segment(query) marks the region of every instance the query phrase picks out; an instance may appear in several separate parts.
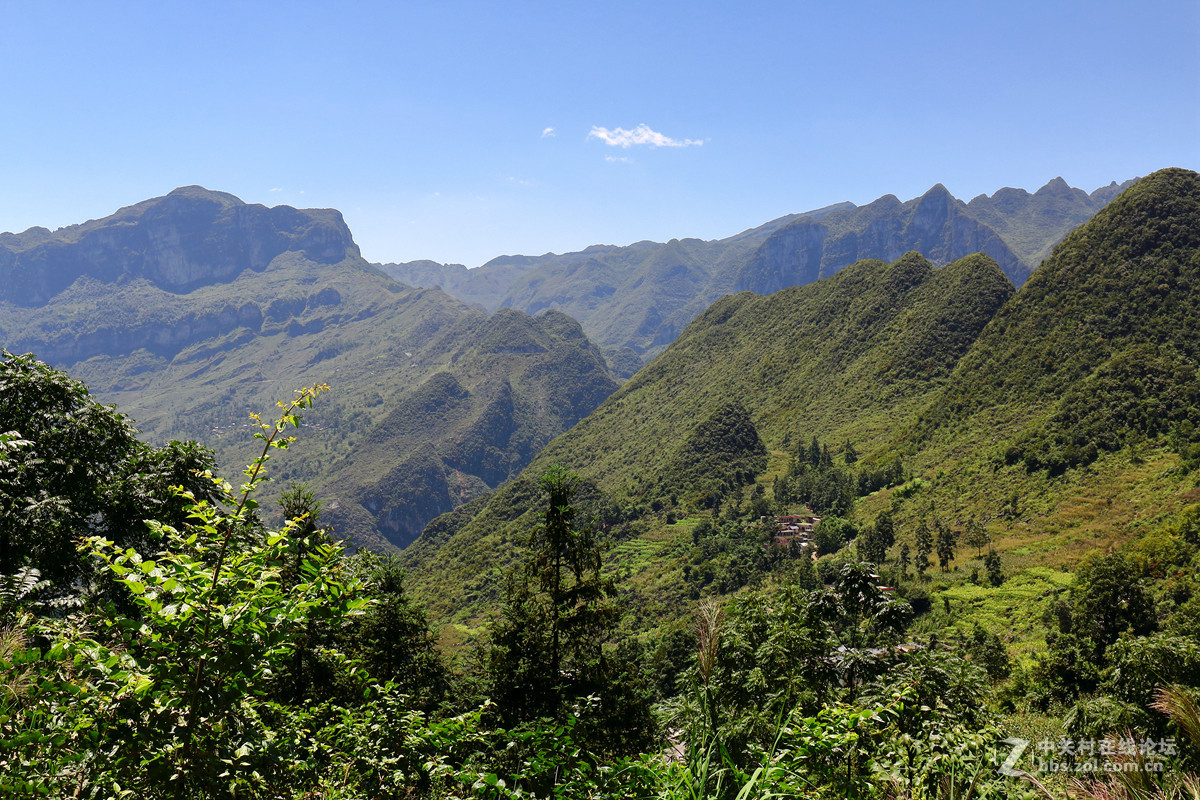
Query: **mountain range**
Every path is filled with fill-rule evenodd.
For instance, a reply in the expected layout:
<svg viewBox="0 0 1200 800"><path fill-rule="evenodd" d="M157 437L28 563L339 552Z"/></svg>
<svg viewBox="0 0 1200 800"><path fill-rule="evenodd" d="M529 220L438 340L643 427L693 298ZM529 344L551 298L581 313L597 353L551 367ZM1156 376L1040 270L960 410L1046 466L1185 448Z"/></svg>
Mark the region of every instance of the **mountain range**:
<svg viewBox="0 0 1200 800"><path fill-rule="evenodd" d="M434 616L469 632L494 603L505 565L520 554L520 531L530 528L537 513L536 475L556 462L578 472L590 490L604 496L597 520L619 519L609 568L626 577L630 601L648 626L688 614L691 592L684 575L696 547L696 517L708 515L707 486L680 466L732 402L743 408L749 429L742 440L762 440L768 456L753 475L715 475L724 492L717 507L745 507L743 488L767 489L784 481L815 439L824 442L836 468L859 476L897 464L898 484L868 485L853 509L861 525L887 509L896 524L896 546L913 544L918 521L936 513L955 528L980 519L1013 579L1009 623L1024 634L1038 627L1063 572L1089 553L1111 547L1200 497L1194 474L1185 464L1200 409L1198 331L1200 326L1200 174L1168 168L1141 180L1068 236L1018 290L989 255L968 255L940 268L915 251L891 261L861 260L825 279L765 296L746 291L720 300L695 319L669 347L582 421L546 447L517 478L491 496L435 521L404 554L411 576ZM969 590L946 594L971 604Z"/></svg>
<svg viewBox="0 0 1200 800"><path fill-rule="evenodd" d="M534 314L548 308L560 309L580 321L586 332L612 356L623 353L613 365L629 364L633 354L643 363L665 348L690 321L721 296L745 289L762 294L819 280L865 257L891 261L910 250L921 252L937 267L979 251L991 256L1014 284L1019 287L1058 241L1134 182L1112 183L1089 194L1056 178L1034 193L1008 188L962 203L939 184L918 198L903 202L890 194L862 207L846 202L780 218L725 239L708 241L692 239L637 243L623 247L599 245L561 255L499 257L476 269L424 261L379 266L402 282L417 286L439 286L458 298L490 310L508 306Z"/></svg>
<svg viewBox="0 0 1200 800"><path fill-rule="evenodd" d="M383 549L404 546L431 519L518 472L538 448L586 414L617 386L599 351L566 315L551 312L536 319L513 309L490 315L436 290L403 286L363 260L339 212L249 205L228 194L186 187L97 220L51 232L40 228L0 238L0 339L11 352L32 352L88 383L100 398L136 418L149 439L192 438L214 448L225 471L234 472L254 456L249 413L265 411L299 387L328 382L336 391L316 409L305 448L279 456L277 493L287 481L304 480L322 494L326 521L360 544ZM432 406L437 421L421 415Z"/></svg>
<svg viewBox="0 0 1200 800"><path fill-rule="evenodd" d="M988 253L1010 279L1020 283L1039 252L1110 199L1121 187L1113 184L1089 195L1057 179L1033 194L1009 188L962 204L940 186L905 204L890 195L862 208L846 202L777 219L727 239L592 247L565 256L503 257L475 270L426 262L376 266L364 261L340 213L329 209L268 208L192 185L120 210L108 217L52 231L40 228L0 236L0 340L10 351L32 352L86 381L101 398L135 417L150 439L194 438L214 448L227 470L251 459L247 417L300 386L328 381L337 392L320 408L307 447L278 461L280 482L303 480L325 497L325 519L359 544L383 549L408 545L434 517L493 490L517 474L546 443L584 417L719 297L735 289L766 293L827 278L864 255L891 261L915 247L936 267L978 251Z"/></svg>

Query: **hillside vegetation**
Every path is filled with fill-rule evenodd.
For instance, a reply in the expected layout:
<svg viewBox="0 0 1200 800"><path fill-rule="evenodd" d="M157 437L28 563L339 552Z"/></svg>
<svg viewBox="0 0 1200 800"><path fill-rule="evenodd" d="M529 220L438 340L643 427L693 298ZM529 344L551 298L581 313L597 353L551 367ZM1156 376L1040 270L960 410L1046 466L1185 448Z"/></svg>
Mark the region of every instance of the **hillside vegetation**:
<svg viewBox="0 0 1200 800"><path fill-rule="evenodd" d="M881 450L897 427L914 418L993 314L1010 296L1014 289L994 262L983 256L971 256L938 270L914 252L891 264L863 261L824 281L766 296L744 293L723 299L698 318L669 348L579 424L538 454L530 473L556 462L575 470L635 516L648 513L654 503L677 505L683 510L713 505L703 497L718 488L718 500L749 479L729 456L707 460L696 457L709 420L727 407L742 408L751 430L740 436L780 452L815 435ZM420 544L405 557L438 613L478 613L484 606L462 604L442 587L453 584L481 602L491 595L505 561L513 556L504 545L524 522L520 480L497 494L482 517L433 553ZM715 443L706 446L719 453L727 451ZM764 457L753 473L763 472Z"/></svg>

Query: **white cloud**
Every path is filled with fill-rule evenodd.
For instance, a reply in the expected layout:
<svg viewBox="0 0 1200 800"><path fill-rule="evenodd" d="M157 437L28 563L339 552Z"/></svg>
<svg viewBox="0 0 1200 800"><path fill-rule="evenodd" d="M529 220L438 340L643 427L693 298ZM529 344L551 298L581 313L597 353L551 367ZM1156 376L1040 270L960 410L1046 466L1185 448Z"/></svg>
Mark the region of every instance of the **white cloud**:
<svg viewBox="0 0 1200 800"><path fill-rule="evenodd" d="M541 136L544 138L549 137L554 137L557 135L554 127L546 127L542 132Z"/></svg>
<svg viewBox="0 0 1200 800"><path fill-rule="evenodd" d="M633 163L633 159L628 157L607 155L604 159L608 162L615 163Z"/></svg>
<svg viewBox="0 0 1200 800"><path fill-rule="evenodd" d="M684 147L703 144L703 140L683 139L674 139L653 130L643 123L631 130L620 128L610 130L604 127L593 126L588 135L588 139L596 138L608 145L625 148L635 145L648 145L654 147Z"/></svg>
<svg viewBox="0 0 1200 800"><path fill-rule="evenodd" d="M284 190L281 188L275 187L277 188L271 188L269 191L273 193L276 192L280 192Z"/></svg>

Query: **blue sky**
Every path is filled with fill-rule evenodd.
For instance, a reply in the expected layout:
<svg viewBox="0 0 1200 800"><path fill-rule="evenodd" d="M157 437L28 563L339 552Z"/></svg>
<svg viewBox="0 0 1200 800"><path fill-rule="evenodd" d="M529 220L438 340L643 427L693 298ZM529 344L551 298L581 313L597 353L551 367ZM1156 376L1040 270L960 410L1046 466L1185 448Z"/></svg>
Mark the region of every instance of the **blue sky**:
<svg viewBox="0 0 1200 800"><path fill-rule="evenodd" d="M576 251L590 244L727 236L782 215L845 200L863 204L889 192L907 200L941 181L960 199L1012 185L1033 190L1058 174L1085 190L1168 166L1200 167L1200 3L1189 2L989 3L470 2L88 3L0 3L0 231L74 224L189 183L230 192L249 202L339 208L370 261L432 259L476 266L499 254Z"/></svg>

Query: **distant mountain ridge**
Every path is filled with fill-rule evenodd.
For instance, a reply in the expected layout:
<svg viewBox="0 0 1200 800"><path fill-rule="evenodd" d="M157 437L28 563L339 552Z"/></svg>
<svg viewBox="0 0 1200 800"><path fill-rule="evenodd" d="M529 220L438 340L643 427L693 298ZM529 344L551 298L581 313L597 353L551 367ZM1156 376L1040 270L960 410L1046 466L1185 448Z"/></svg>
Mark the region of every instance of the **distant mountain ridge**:
<svg viewBox="0 0 1200 800"><path fill-rule="evenodd" d="M515 309L489 314L435 289L415 289L399 283L364 261L338 211L250 205L227 193L186 186L101 219L51 232L42 228L0 236L0 347L33 353L85 381L104 402L116 402L156 441L188 437L214 448L225 471L234 472L253 457L249 412L265 412L299 386L329 383L335 390L313 410L305 447L277 455L271 465L282 480L266 493L281 491L288 481L305 481L327 500L326 519L358 544L383 549L402 547L434 517L515 475L541 446L586 414L617 386L600 352L572 319L555 312L535 319ZM421 398L444 411L438 423L404 427L402 420L421 419Z"/></svg>
<svg viewBox="0 0 1200 800"><path fill-rule="evenodd" d="M425 262L380 265L389 274L410 285L438 285L455 296L488 309L511 307L535 313L549 307L562 310L580 321L585 331L611 354L627 348L644 360L665 348L705 308L721 296L742 290L769 293L826 277L864 257L891 261L913 249L940 266L975 252L985 252L998 263L1014 284L1020 286L1056 243L1134 181L1113 183L1089 194L1069 187L1058 177L1034 193L1006 188L963 204L939 184L920 197L904 202L889 194L861 208L847 202L784 217L722 240L682 239L664 243L640 242L625 247L596 245L574 253L499 257L476 269Z"/></svg>
<svg viewBox="0 0 1200 800"><path fill-rule="evenodd" d="M298 209L247 204L230 194L189 186L176 189L169 194L120 209L111 216L53 231L36 227L19 234L0 233L0 299L24 306L42 305L83 277L106 283L143 278L165 291L185 292L203 285L231 280L245 270L263 271L281 253L296 251L312 262L330 264L361 255L339 211L328 209Z"/></svg>

